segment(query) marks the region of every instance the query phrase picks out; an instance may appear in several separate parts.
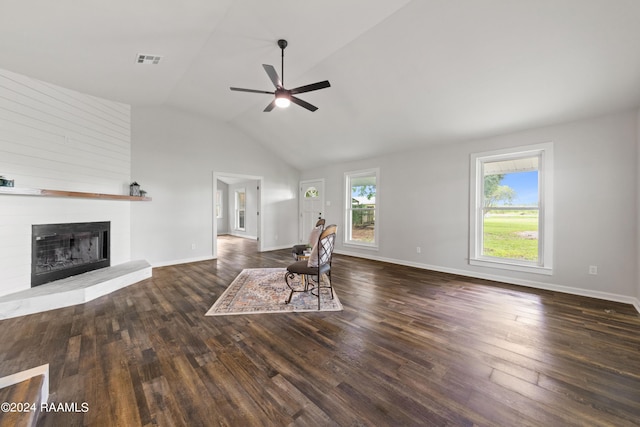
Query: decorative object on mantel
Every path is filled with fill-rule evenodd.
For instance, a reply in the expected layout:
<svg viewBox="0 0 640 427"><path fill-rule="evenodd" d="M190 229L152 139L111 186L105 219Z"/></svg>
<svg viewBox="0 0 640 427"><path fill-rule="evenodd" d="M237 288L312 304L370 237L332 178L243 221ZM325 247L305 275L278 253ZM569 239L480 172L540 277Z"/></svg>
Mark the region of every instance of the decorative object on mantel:
<svg viewBox="0 0 640 427"><path fill-rule="evenodd" d="M140 196L140 185L136 182L135 181L130 184L130 196L136 196L136 197Z"/></svg>
<svg viewBox="0 0 640 427"><path fill-rule="evenodd" d="M147 192L141 188L139 184L135 181L130 184L130 196L135 197L141 197L143 198L147 197Z"/></svg>
<svg viewBox="0 0 640 427"><path fill-rule="evenodd" d="M14 187L14 180L11 180L7 179L0 175L0 186L5 187Z"/></svg>

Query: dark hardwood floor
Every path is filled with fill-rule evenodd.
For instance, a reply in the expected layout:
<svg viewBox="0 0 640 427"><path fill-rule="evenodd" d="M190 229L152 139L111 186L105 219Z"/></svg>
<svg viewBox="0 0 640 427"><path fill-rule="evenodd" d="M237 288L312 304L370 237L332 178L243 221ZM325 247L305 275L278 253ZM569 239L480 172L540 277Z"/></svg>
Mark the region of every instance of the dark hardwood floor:
<svg viewBox="0 0 640 427"><path fill-rule="evenodd" d="M0 322L0 377L49 362L51 402L87 402L88 412L45 412L38 426L290 426L444 426L640 426L640 317L633 306L334 255L333 284L345 309L341 312L277 314L207 317L203 315L242 268L286 266L291 260L290 250L257 253L253 241L226 237L220 239L220 259L153 269L154 277L89 303Z"/></svg>

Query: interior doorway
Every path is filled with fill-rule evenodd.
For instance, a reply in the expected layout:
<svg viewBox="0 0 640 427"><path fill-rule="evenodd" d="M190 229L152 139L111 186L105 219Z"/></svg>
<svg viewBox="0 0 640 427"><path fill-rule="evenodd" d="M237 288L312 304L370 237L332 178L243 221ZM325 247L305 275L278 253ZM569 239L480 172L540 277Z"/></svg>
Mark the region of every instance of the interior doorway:
<svg viewBox="0 0 640 427"><path fill-rule="evenodd" d="M263 177L259 176L230 173L214 172L213 177L213 258L218 258L218 236L222 235L253 240L257 243L248 247L256 247L258 253L262 251L262 233L263 227L262 214L262 198L261 193L263 185Z"/></svg>

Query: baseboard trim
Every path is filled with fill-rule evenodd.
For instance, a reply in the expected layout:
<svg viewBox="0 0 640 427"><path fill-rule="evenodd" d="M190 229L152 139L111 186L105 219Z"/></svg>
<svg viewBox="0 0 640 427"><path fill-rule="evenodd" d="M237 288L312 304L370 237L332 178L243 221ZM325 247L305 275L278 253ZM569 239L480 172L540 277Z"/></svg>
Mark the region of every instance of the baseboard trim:
<svg viewBox="0 0 640 427"><path fill-rule="evenodd" d="M226 234L236 237L244 238L252 240L256 240L259 238L256 236L252 235L248 235L235 232L230 232Z"/></svg>
<svg viewBox="0 0 640 427"><path fill-rule="evenodd" d="M293 242L292 244L288 244L276 246L263 247L262 250L262 252L273 251L277 250L290 249L294 246Z"/></svg>
<svg viewBox="0 0 640 427"><path fill-rule="evenodd" d="M476 278L529 287L539 289L552 291L616 302L631 304L640 314L640 300L634 297L605 292L588 290L560 285L541 282L537 281L520 279L504 276L450 268L421 263L417 263L396 259L369 255L341 250L335 250L335 253L343 255L367 259L418 268L463 276Z"/></svg>
<svg viewBox="0 0 640 427"><path fill-rule="evenodd" d="M212 256L204 256L202 257L198 257L168 261L158 262L152 262L151 265L154 268L183 264L195 262L206 261L217 259Z"/></svg>

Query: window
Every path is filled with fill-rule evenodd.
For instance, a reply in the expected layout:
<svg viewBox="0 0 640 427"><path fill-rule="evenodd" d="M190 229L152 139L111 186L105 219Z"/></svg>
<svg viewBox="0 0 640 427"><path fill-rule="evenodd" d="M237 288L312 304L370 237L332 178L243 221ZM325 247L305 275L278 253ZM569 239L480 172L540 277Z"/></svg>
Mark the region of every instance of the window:
<svg viewBox="0 0 640 427"><path fill-rule="evenodd" d="M246 200L246 190L243 188L235 190L235 226L236 230L245 231L245 222Z"/></svg>
<svg viewBox="0 0 640 427"><path fill-rule="evenodd" d="M543 144L511 150L503 150L489 153L475 154L471 156L471 170L470 255L470 264L547 274L551 274L552 262L552 144Z"/></svg>
<svg viewBox="0 0 640 427"><path fill-rule="evenodd" d="M309 187L308 187L304 194L304 197L308 199L309 198L315 198L319 197L319 193L317 189L315 187L311 186Z"/></svg>
<svg viewBox="0 0 640 427"><path fill-rule="evenodd" d="M222 190L217 190L216 193L216 202L215 206L216 212L216 218L223 218L223 194Z"/></svg>
<svg viewBox="0 0 640 427"><path fill-rule="evenodd" d="M376 225L376 221L378 214L379 192L377 192L379 169L374 169L370 170L345 173L346 191L345 243L350 244L373 248L377 248L377 244L378 240L377 236L379 231Z"/></svg>

